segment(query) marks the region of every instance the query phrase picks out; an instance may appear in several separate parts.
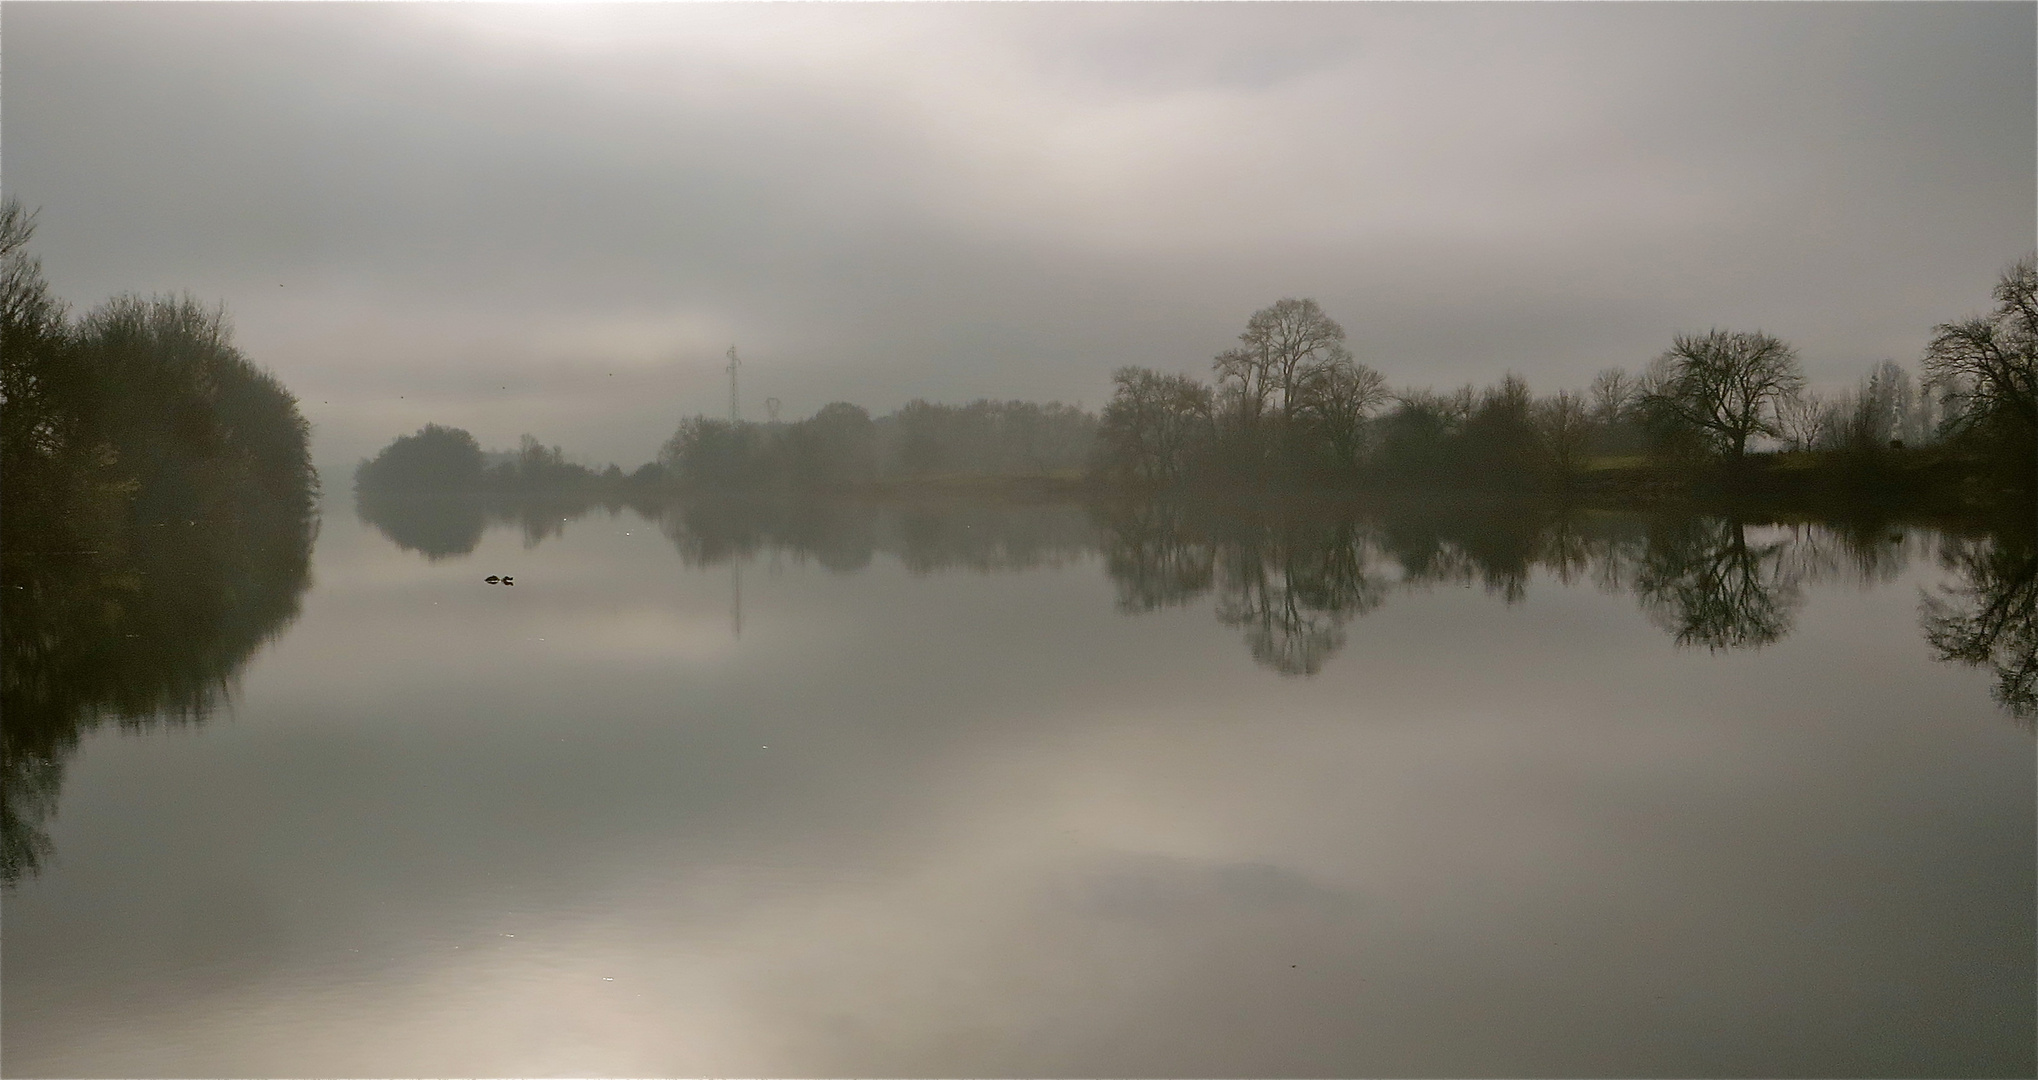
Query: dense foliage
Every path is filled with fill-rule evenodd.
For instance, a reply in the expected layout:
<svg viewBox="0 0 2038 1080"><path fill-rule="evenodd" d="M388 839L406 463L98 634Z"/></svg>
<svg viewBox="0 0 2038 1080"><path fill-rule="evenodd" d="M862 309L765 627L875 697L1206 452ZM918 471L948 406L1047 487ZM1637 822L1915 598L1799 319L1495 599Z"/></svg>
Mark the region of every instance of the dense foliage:
<svg viewBox="0 0 2038 1080"><path fill-rule="evenodd" d="M65 755L83 730L110 718L126 725L201 717L225 694L244 659L292 618L307 581L316 485L308 454L308 427L287 390L234 349L223 315L186 299L119 297L72 322L26 249L33 221L11 199L0 208L0 478L0 560L5 601L0 610L0 879L31 872L48 849L38 824L51 808Z"/></svg>
<svg viewBox="0 0 2038 1080"><path fill-rule="evenodd" d="M399 436L373 460L362 462L355 473L356 488L395 494L434 494L468 492L480 488L484 470L483 452L472 435L463 430L428 424L413 435Z"/></svg>
<svg viewBox="0 0 2038 1080"><path fill-rule="evenodd" d="M703 417L686 419L662 448L658 463L663 479L688 490L844 490L886 480L957 476L1038 476L1076 473L1087 461L1098 424L1094 415L1068 405L981 401L953 407L917 400L888 415L873 419L863 408L846 403L829 404L808 419L789 423L750 424Z"/></svg>
<svg viewBox="0 0 2038 1080"><path fill-rule="evenodd" d="M486 454L468 431L429 423L414 434L397 437L373 459L361 462L355 473L356 494L362 498L406 497L488 493L499 494L561 493L590 490L621 479L620 470L612 466L606 474L567 460L560 446L546 446L530 435L523 435L517 451Z"/></svg>

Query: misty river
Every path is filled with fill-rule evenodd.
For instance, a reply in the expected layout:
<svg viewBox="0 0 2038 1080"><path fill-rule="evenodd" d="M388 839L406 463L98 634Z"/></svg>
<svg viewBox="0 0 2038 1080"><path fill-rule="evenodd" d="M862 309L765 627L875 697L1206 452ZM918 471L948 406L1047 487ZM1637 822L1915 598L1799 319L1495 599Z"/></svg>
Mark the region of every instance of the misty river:
<svg viewBox="0 0 2038 1080"><path fill-rule="evenodd" d="M13 880L4 902L7 1069L11 1075L2030 1075L2034 1065L2034 904L2038 875L2029 664L2034 577L2029 539L1884 522L1788 523L1501 508L1283 512L1188 506L745 504L645 507L443 501L327 509L308 560L239 558L171 616L87 643L70 712L49 719L34 769L8 776ZM142 590L201 573L173 560L137 570Z"/></svg>

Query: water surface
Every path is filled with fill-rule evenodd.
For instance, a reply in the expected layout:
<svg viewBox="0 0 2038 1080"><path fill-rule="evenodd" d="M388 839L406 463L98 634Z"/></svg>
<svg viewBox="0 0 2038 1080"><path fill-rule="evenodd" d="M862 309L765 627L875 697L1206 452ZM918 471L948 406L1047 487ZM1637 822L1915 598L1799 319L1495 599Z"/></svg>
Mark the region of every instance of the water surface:
<svg viewBox="0 0 2038 1080"><path fill-rule="evenodd" d="M38 788L10 766L11 811L42 846L5 901L5 1068L13 1075L829 1074L1070 1075L2029 1075L2034 1067L2034 778L2029 720L2030 558L2023 540L1873 523L1829 526L1524 511L1274 514L1188 508L740 506L604 510L529 504L327 511L309 574L220 645L134 665L182 693L97 692L67 716L153 714L50 738Z"/></svg>

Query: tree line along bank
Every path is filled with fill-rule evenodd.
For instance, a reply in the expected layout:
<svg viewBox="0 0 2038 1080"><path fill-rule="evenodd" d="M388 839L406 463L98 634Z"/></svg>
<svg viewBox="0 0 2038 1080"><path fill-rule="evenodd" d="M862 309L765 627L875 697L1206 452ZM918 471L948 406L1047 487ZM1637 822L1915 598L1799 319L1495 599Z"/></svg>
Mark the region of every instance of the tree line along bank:
<svg viewBox="0 0 2038 1080"><path fill-rule="evenodd" d="M1113 372L1114 394L1099 415L1062 404L981 401L958 407L915 401L881 418L841 401L796 422L748 423L698 416L684 420L653 461L626 475L617 465L597 473L526 436L518 452L486 455L467 432L433 425L397 440L357 472L357 486L367 492L592 490L758 492L844 490L939 478L1053 478L1126 493L1427 488L1513 492L1590 492L1628 496L1698 489L1748 490L1787 495L1925 494L1976 502L2029 500L2038 461L2038 266L2027 258L2001 275L1988 313L1936 325L1917 374L1894 360L1876 364L1853 389L1823 396L1809 390L1795 348L1761 331L1714 330L1675 336L1667 350L1639 370L1607 369L1586 388L1537 397L1518 374L1484 388L1391 390L1383 374L1352 358L1343 328L1310 299L1284 299L1253 314L1235 346L1213 359L1210 380L1136 366Z"/></svg>
<svg viewBox="0 0 2038 1080"><path fill-rule="evenodd" d="M1351 358L1342 328L1310 300L1285 299L1254 314L1236 346L1213 361L1214 382L1132 366L1114 372L1115 392L1101 419L1094 471L1117 486L1141 490L1259 486L1302 488L1433 487L1527 491L1637 485L1785 489L1965 486L1980 498L2030 496L2038 450L2038 270L2028 258L2002 274L1990 313L1934 327L1919 379L1893 360L1876 365L1854 390L1824 397L1809 392L1795 348L1765 332L1716 330L1682 335L1641 371L1603 370L1586 390L1538 397L1513 373L1485 389L1392 391L1378 372Z"/></svg>
<svg viewBox="0 0 2038 1080"><path fill-rule="evenodd" d="M862 407L837 401L798 421L756 423L697 416L683 420L655 459L626 474L617 464L599 470L566 460L563 451L525 434L517 451L485 451L468 431L434 424L398 438L356 470L356 490L368 495L491 494L706 491L747 492L856 489L878 483L944 477L1054 477L1072 481L1082 477L1097 437L1097 415L1060 403L979 401L954 407L917 400L875 419Z"/></svg>

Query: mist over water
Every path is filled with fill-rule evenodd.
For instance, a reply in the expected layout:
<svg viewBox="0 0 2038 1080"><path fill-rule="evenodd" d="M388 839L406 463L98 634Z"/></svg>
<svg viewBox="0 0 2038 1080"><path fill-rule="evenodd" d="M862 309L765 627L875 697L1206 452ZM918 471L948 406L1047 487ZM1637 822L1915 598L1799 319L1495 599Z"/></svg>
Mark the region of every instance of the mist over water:
<svg viewBox="0 0 2038 1080"><path fill-rule="evenodd" d="M1950 650L1948 635L2030 602L2029 540L1887 522L1798 523L1417 502L1364 508L710 500L642 506L483 500L416 513L328 508L297 617L244 661L220 707L193 725L83 736L43 819L49 854L6 897L8 1068L28 1074L560 1073L1399 1075L2017 1075L2032 1067L2034 831L2028 625Z"/></svg>

